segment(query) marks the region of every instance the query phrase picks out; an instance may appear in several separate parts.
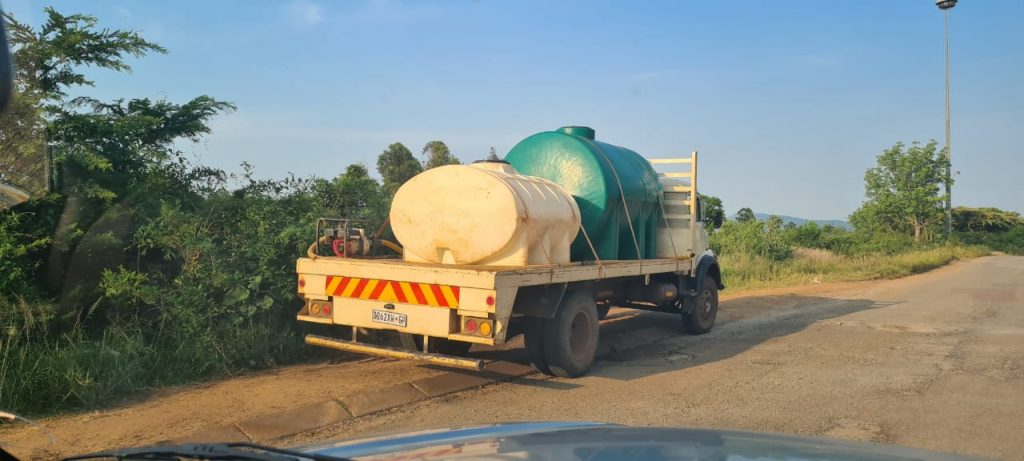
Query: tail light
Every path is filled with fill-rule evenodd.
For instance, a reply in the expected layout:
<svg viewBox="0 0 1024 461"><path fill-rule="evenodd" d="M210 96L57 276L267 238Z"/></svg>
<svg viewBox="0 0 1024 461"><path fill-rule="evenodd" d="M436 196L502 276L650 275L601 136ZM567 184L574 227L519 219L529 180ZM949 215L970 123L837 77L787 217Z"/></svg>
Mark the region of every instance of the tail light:
<svg viewBox="0 0 1024 461"><path fill-rule="evenodd" d="M463 324L462 333L466 334L489 337L493 334L494 325L492 320L482 318L464 317Z"/></svg>
<svg viewBox="0 0 1024 461"><path fill-rule="evenodd" d="M316 316L328 317L332 314L333 307L330 301L311 300L309 303L309 307L308 311L309 315Z"/></svg>

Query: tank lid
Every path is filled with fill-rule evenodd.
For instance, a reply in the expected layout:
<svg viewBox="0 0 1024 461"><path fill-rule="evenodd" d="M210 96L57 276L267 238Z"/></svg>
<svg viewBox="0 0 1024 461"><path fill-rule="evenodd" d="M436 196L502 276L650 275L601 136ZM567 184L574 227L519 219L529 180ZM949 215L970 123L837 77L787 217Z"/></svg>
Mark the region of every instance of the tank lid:
<svg viewBox="0 0 1024 461"><path fill-rule="evenodd" d="M594 140L596 135L595 130L589 127L581 126L565 126L558 129L557 131L566 134L573 135L585 138L590 140Z"/></svg>

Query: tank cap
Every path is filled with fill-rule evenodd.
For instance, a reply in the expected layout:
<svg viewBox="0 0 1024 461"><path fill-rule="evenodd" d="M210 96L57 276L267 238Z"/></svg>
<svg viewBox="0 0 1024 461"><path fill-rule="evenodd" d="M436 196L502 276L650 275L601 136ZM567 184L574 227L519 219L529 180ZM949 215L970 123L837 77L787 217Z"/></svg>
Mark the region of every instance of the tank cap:
<svg viewBox="0 0 1024 461"><path fill-rule="evenodd" d="M583 126L566 126L558 129L557 131L566 134L573 135L585 138L590 140L594 140L596 135L595 130L589 127Z"/></svg>

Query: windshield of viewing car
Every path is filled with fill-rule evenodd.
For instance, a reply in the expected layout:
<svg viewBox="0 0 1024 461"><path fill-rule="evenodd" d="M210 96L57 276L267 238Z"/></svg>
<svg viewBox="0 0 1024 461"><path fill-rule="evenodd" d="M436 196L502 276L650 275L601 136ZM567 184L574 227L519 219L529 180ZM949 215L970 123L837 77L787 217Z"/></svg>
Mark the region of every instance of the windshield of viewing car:
<svg viewBox="0 0 1024 461"><path fill-rule="evenodd" d="M696 2L285 0L270 2L2 0L4 33L0 45L0 144L0 447L25 460L162 444L230 442L287 447L481 424L564 421L757 431L899 445L984 458L1014 458L1024 446L1014 429L1024 425L1023 372L1024 200L1017 143L1024 135L1024 5L1019 0Z"/></svg>

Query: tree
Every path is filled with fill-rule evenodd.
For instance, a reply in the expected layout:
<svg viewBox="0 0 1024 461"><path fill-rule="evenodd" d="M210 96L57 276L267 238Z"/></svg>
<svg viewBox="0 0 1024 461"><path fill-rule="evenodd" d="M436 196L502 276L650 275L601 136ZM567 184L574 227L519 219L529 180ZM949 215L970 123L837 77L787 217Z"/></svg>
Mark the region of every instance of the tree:
<svg viewBox="0 0 1024 461"><path fill-rule="evenodd" d="M959 233L976 232L1005 232L1017 227L1024 227L1024 219L1018 212L1007 211L992 207L973 208L969 207L955 207L952 211L954 230Z"/></svg>
<svg viewBox="0 0 1024 461"><path fill-rule="evenodd" d="M11 100L8 110L0 119L0 181L14 185L29 191L32 195L37 196L45 192L48 185L48 163L46 155L46 124L38 97L28 92L16 92Z"/></svg>
<svg viewBox="0 0 1024 461"><path fill-rule="evenodd" d="M421 153L427 157L424 163L423 169L426 170L442 166L456 164L462 164L457 158L451 154L447 145L443 141L435 140L427 143L423 148Z"/></svg>
<svg viewBox="0 0 1024 461"><path fill-rule="evenodd" d="M144 99L122 100L106 103L87 98L79 98L66 109L54 109L54 121L50 127L50 141L54 148L56 163L62 165L64 192L94 200L110 201L122 195L135 185L153 169L166 162L180 159L174 143L180 140L197 141L210 130L208 123L217 114L235 109L234 105L206 96L200 96L184 104ZM85 112L77 110L83 106L89 108Z"/></svg>
<svg viewBox="0 0 1024 461"><path fill-rule="evenodd" d="M130 66L124 61L127 56L140 57L150 52L167 52L162 47L147 41L132 31L97 29L97 18L85 15L62 15L50 6L44 9L47 21L37 30L6 13L3 17L9 31L15 65L15 93L9 112L0 119L0 180L20 186L38 196L47 190L51 167L46 146L46 121L53 121L54 111L58 109L68 88L93 84L79 69L87 67L97 67L121 71L130 71Z"/></svg>
<svg viewBox="0 0 1024 461"><path fill-rule="evenodd" d="M141 57L151 52L166 53L164 48L130 31L98 29L96 17L78 14L64 16L50 6L44 9L47 21L37 30L6 13L3 18L8 24L16 69L15 81L17 92L11 113L0 120L0 178L25 186L36 193L45 191L51 167L46 144L48 138L56 157L53 161L57 167L68 167L63 163L70 156L88 166L85 171L103 171L108 176L120 176L121 181L130 182L135 179L126 176L113 157L126 155L110 152L114 145L138 133L128 131L149 130L150 136L130 139L127 143L137 157L153 156L158 151L166 155L174 138L183 137L195 140L199 134L208 132L205 122L215 113L233 109L230 104L203 97L182 106L173 106L166 102L130 101L118 110L86 97L65 101L66 89L94 84L80 71L87 66L128 72L132 68L124 61L128 57ZM112 197L113 190L91 190L90 195ZM119 131L119 141L108 137ZM167 160L163 154L157 161ZM143 110L148 104L152 110Z"/></svg>
<svg viewBox="0 0 1024 461"><path fill-rule="evenodd" d="M490 147L489 153L486 159L486 160L491 161L498 161L502 159L497 155L495 147L491 146L493 147Z"/></svg>
<svg viewBox="0 0 1024 461"><path fill-rule="evenodd" d="M851 223L859 230L871 232L884 231L912 234L916 242L929 235L929 227L943 222L943 207L945 196L942 191L949 162L947 152L938 150L935 140L923 146L914 141L908 149L903 143L898 143L877 157L877 166L865 172L865 193L867 200L850 217Z"/></svg>
<svg viewBox="0 0 1024 461"><path fill-rule="evenodd" d="M414 176L423 171L423 167L415 158L408 148L400 143L393 143L377 157L377 168L379 173L383 179L383 187L388 196L393 196L399 187Z"/></svg>
<svg viewBox="0 0 1024 461"><path fill-rule="evenodd" d="M383 195L381 185L369 175L369 171L365 165L356 163L348 166L344 173L329 181L321 179L317 180L313 187L314 196L323 201L323 206L331 215L349 218L358 218L369 219L377 223L382 222L387 213L386 200Z"/></svg>
<svg viewBox="0 0 1024 461"><path fill-rule="evenodd" d="M706 229L711 230L717 229L721 227L725 219L725 213L722 201L718 197L701 194L698 194L698 198L702 211L702 220Z"/></svg>
<svg viewBox="0 0 1024 461"><path fill-rule="evenodd" d="M756 218L752 210L748 207L743 207L737 212L735 220L742 223L756 221Z"/></svg>
<svg viewBox="0 0 1024 461"><path fill-rule="evenodd" d="M0 213L0 338L6 358L0 362L0 378L0 407L29 412L90 407L134 389L189 381L257 366L268 366L294 356L301 344L294 320L295 274L287 270L310 244L310 222L321 214L314 180L290 178L280 181L254 179L247 165L241 186L229 191L229 178L239 178L217 169L191 165L178 149L183 141L196 141L208 132L211 118L234 107L205 95L181 102L144 99L99 100L68 97L87 93L86 67L128 71L127 58L163 49L129 32L101 29L91 16L64 16L49 8L44 22L36 31L9 18L17 63L18 107L13 116L0 118L0 171L36 176L35 148L52 152L63 186ZM354 166L336 179L339 206L358 215L375 212L375 183L362 166ZM72 363L87 373L55 373ZM24 149L15 155L8 148Z"/></svg>
<svg viewBox="0 0 1024 461"><path fill-rule="evenodd" d="M144 39L135 32L120 30L98 29L96 17L80 14L62 15L52 7L46 7L44 11L48 20L37 30L32 29L29 25L17 22L11 14L5 14L9 29L11 43L15 49L14 57L20 89L24 90L26 86L38 90L45 98L56 99L66 96L65 89L77 86L93 86L94 82L88 79L79 70L86 67L97 67L120 71L130 71L131 67L125 61L126 57L142 57L151 52L166 53L166 49Z"/></svg>
<svg viewBox="0 0 1024 461"><path fill-rule="evenodd" d="M47 166L45 149L52 151L52 171L60 171L61 184L55 197L35 204L33 230L53 237L46 269L52 289L80 283L67 274L74 256L93 270L79 272L95 276L104 263L88 258L94 247L79 248L84 242L124 250L137 219L154 212L170 187L187 192L187 178L183 172L185 161L175 146L181 140L196 141L208 131L211 117L235 108L230 104L203 95L183 104L145 99L119 100L107 103L86 97L67 99L67 90L94 85L81 70L90 66L119 71L131 71L125 59L166 50L130 31L99 29L95 17L84 15L62 15L52 8L45 8L46 20L37 30L5 14L18 70L14 78L23 106L16 117L5 117L0 123L3 164L27 167L17 174L35 176ZM139 206L148 200L152 207ZM5 177L15 175L5 171Z"/></svg>

